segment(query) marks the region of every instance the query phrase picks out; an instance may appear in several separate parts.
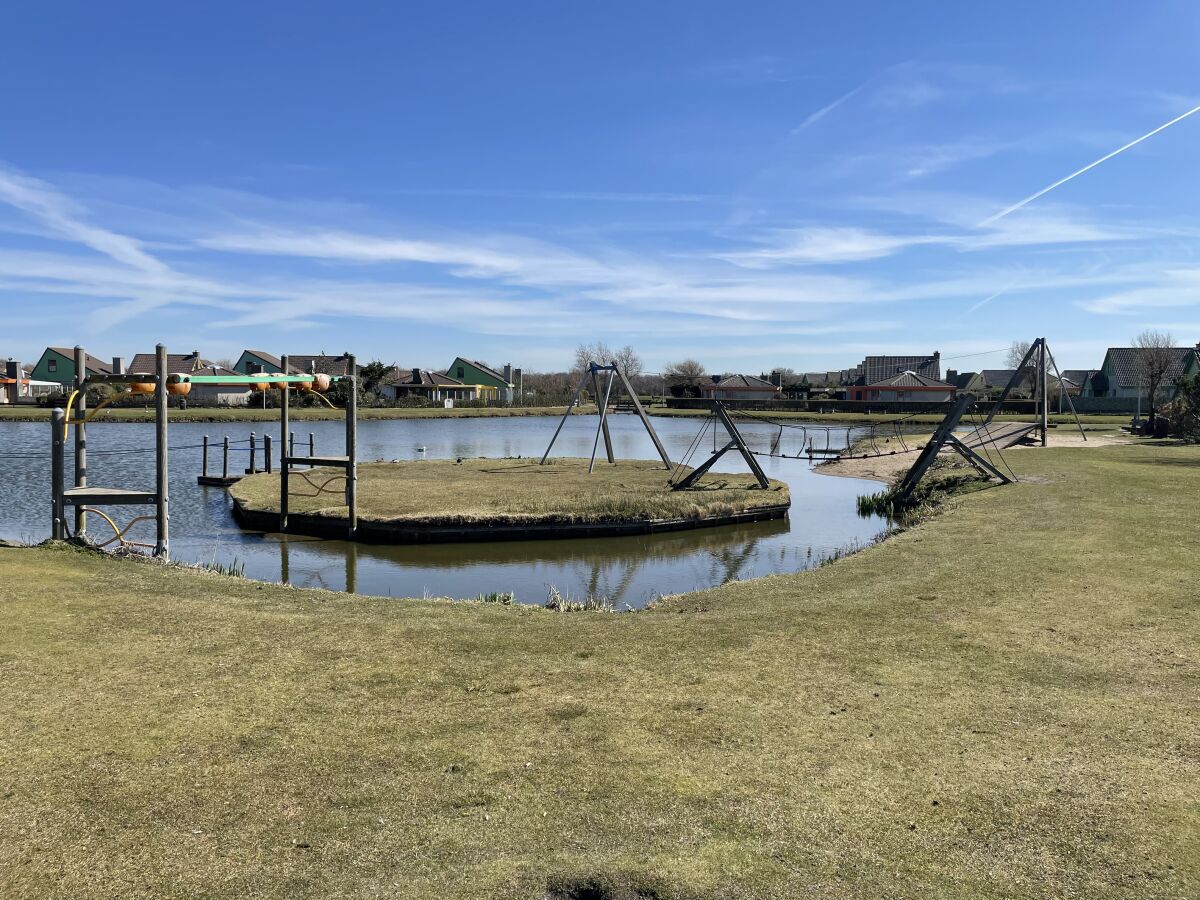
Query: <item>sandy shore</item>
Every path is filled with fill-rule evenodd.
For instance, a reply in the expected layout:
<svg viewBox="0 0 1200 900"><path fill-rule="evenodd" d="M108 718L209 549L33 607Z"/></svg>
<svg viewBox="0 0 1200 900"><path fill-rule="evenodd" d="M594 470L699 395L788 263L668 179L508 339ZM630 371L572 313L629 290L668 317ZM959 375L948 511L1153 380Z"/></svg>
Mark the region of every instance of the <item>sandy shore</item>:
<svg viewBox="0 0 1200 900"><path fill-rule="evenodd" d="M864 478L889 483L911 466L917 455L915 450L912 452L865 458L853 458L832 460L815 467L814 471L831 476ZM1088 432L1086 442L1077 430L1060 430L1050 430L1047 448L1074 447L1094 448L1129 443L1129 436L1119 432ZM1043 449L1039 443L1018 445L1009 449L1022 451ZM923 441L912 445L918 450L923 445Z"/></svg>

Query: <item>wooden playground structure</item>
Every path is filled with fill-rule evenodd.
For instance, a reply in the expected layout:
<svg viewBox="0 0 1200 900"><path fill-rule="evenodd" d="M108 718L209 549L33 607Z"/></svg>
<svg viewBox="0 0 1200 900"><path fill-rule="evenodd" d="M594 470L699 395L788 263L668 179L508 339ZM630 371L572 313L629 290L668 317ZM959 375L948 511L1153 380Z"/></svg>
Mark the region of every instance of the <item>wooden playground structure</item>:
<svg viewBox="0 0 1200 900"><path fill-rule="evenodd" d="M290 373L286 355L280 357L282 373L246 375L204 375L169 372L167 348L161 344L156 346L154 373L89 374L86 367L87 354L82 347L74 347L75 381L65 407L53 410L51 471L52 493L52 539L61 540L71 537L88 543L88 513L95 513L111 527L114 536L93 546L104 547L117 542L122 548L145 547L157 558L169 559L169 396L186 396L194 385L246 386L258 391L279 390L281 447L279 532L287 532L289 480L294 474L321 492L329 491L329 484L344 480L343 491L348 511L347 536L352 539L357 525L357 462L357 386L355 357L349 356L346 376ZM138 395L153 396L155 414L154 447L155 465L154 490L145 490L91 485L88 476L88 422L115 399ZM339 456L295 455L294 443L290 440L289 395L298 390L322 395L334 382L348 382L345 454ZM122 528L101 508L115 506L153 507L153 513L135 516ZM136 523L154 520L157 533L153 544L129 539L125 535ZM87 390L100 384L123 389L88 412ZM292 469L296 466L341 468L342 472L317 485L309 472ZM65 450L72 426L74 430L74 468L71 486L67 484ZM67 508L73 508L73 524L68 517Z"/></svg>

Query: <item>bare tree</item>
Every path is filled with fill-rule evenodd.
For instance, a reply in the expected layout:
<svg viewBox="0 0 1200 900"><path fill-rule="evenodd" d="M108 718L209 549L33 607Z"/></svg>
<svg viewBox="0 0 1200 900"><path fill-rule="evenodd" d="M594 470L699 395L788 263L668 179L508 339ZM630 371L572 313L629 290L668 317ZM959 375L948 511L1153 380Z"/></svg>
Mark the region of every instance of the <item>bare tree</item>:
<svg viewBox="0 0 1200 900"><path fill-rule="evenodd" d="M627 345L614 353L609 361L615 362L620 371L631 381L639 377L644 370L643 360L631 346Z"/></svg>
<svg viewBox="0 0 1200 900"><path fill-rule="evenodd" d="M1031 343L1027 341L1013 341L1009 349L1006 360L1008 368L1015 369L1019 367L1031 347Z"/></svg>
<svg viewBox="0 0 1200 900"><path fill-rule="evenodd" d="M664 378L669 387L672 394L676 396L695 396L699 394L699 386L705 375L705 367L695 359L688 358L668 365L664 369Z"/></svg>
<svg viewBox="0 0 1200 900"><path fill-rule="evenodd" d="M1136 365L1141 385L1146 388L1149 405L1149 419L1152 424L1155 420L1157 400L1169 372L1177 360L1178 354L1174 347L1174 337L1168 332L1149 329L1140 333L1134 340L1134 346L1136 350Z"/></svg>
<svg viewBox="0 0 1200 900"><path fill-rule="evenodd" d="M608 364L614 360L614 352L602 341L598 340L590 343L581 343L576 347L574 365L572 371L578 373L586 369L593 362L600 364Z"/></svg>

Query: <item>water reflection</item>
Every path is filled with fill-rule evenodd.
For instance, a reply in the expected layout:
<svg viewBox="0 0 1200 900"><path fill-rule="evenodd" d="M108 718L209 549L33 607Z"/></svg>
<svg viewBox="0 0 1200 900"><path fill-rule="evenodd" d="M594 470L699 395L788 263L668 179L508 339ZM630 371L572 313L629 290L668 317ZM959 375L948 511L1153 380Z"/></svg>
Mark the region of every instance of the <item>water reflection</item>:
<svg viewBox="0 0 1200 900"><path fill-rule="evenodd" d="M200 466L199 442L204 433L217 442L227 432L235 440L265 428L257 423L243 426L184 424L171 426L171 475L172 556L189 562L242 562L247 576L305 586L396 596L471 597L493 592L514 591L519 602L542 603L551 587L574 598L598 596L637 608L657 596L704 588L732 580L803 569L840 547L870 541L883 527L882 519L857 516L856 495L877 489L877 484L815 474L804 460L761 459L768 476L788 482L794 503L789 519L653 535L548 541L429 545L396 547L242 532L230 518L231 501L223 489L195 485ZM547 418L380 421L360 423L360 459L419 459L416 447L426 446L425 458L537 456L557 423ZM0 536L35 541L48 536L49 482L49 424L0 423L5 453L0 455ZM152 454L121 452L152 447L151 425L105 424L92 426L88 444L91 484L136 487L152 482ZM617 458L653 457L653 448L635 417L617 415L610 421ZM695 436L701 423L690 419L654 419L665 446L678 459ZM569 422L559 440L566 456L590 453L595 419L582 418ZM343 437L340 422L303 423L317 437L317 452L338 452ZM750 445L766 452L779 437L777 428L749 425L744 431ZM746 471L741 459L727 455L715 469L726 472ZM785 433L780 451L798 453Z"/></svg>

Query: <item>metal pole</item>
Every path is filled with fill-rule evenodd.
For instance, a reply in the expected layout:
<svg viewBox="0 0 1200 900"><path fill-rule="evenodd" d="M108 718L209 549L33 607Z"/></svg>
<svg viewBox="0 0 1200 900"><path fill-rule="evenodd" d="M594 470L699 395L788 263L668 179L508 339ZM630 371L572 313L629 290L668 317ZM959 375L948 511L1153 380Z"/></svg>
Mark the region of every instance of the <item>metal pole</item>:
<svg viewBox="0 0 1200 900"><path fill-rule="evenodd" d="M315 434L310 432L309 437L309 456L314 458L315 454Z"/></svg>
<svg viewBox="0 0 1200 900"><path fill-rule="evenodd" d="M610 464L615 463L610 433L607 421L603 410L601 410L601 422L607 458ZM597 370L594 367L591 371L591 378L593 389L598 400L600 395L596 373Z"/></svg>
<svg viewBox="0 0 1200 900"><path fill-rule="evenodd" d="M229 478L229 436L225 435L223 439L222 475L223 480Z"/></svg>
<svg viewBox="0 0 1200 900"><path fill-rule="evenodd" d="M76 346L74 350L75 386L79 393L76 400L75 430L74 435L75 447L74 474L76 487L87 487L87 441L85 420L87 411L87 380L86 353L82 347ZM75 536L83 537L86 533L86 515L81 504L75 507ZM66 412L70 416L71 410Z"/></svg>
<svg viewBox="0 0 1200 900"><path fill-rule="evenodd" d="M1044 336L1038 340L1040 344L1039 357L1039 367L1042 387L1040 412L1041 420L1041 446L1046 447L1048 443L1048 400L1046 362L1046 342Z"/></svg>
<svg viewBox="0 0 1200 900"><path fill-rule="evenodd" d="M543 465L545 464L557 438L563 427L570 415L573 408L579 400L581 394L585 383L589 373L585 372L581 378L576 390L565 411L539 464Z"/></svg>
<svg viewBox="0 0 1200 900"><path fill-rule="evenodd" d="M64 473L65 464L64 459L65 451L64 444L65 412L60 408L54 408L51 416L52 432L52 522L51 537L55 540L63 540L65 536Z"/></svg>
<svg viewBox="0 0 1200 900"><path fill-rule="evenodd" d="M158 344L156 348L156 371L157 381L155 397L156 423L156 542L154 556L169 559L169 502L168 463L168 391L167 387L168 369L167 352L164 345Z"/></svg>
<svg viewBox="0 0 1200 900"><path fill-rule="evenodd" d="M599 421L588 470L590 475L593 471L600 437L606 424L606 412L609 400L614 373L610 370L602 403L599 412Z"/></svg>
<svg viewBox="0 0 1200 900"><path fill-rule="evenodd" d="M295 433L290 431L288 441L288 456L295 456Z"/></svg>
<svg viewBox="0 0 1200 900"><path fill-rule="evenodd" d="M247 470L247 474L255 474L257 469L256 452L256 436L254 432L250 432L249 441L250 439L250 450L249 465Z"/></svg>
<svg viewBox="0 0 1200 900"><path fill-rule="evenodd" d="M347 368L351 381L346 413L346 453L348 458L345 495L348 520L348 539L352 540L356 537L357 520L357 386L356 356L348 355Z"/></svg>
<svg viewBox="0 0 1200 900"><path fill-rule="evenodd" d="M272 438L270 434L264 434L264 444L265 466L267 474L272 474L273 470L273 455Z"/></svg>
<svg viewBox="0 0 1200 900"><path fill-rule="evenodd" d="M281 533L286 533L288 515L289 467L290 461L288 456L289 416L289 400L286 384L280 392L281 463L279 529ZM288 374L288 355L281 355L281 368L284 374Z"/></svg>
<svg viewBox="0 0 1200 900"><path fill-rule="evenodd" d="M208 475L209 449L209 439L208 435L204 435L202 439L202 476L205 477Z"/></svg>
<svg viewBox="0 0 1200 900"><path fill-rule="evenodd" d="M1047 352L1049 356L1050 362L1054 367L1060 384L1060 413L1063 394L1066 394L1066 398L1076 422L1077 426L1084 441L1087 442L1087 437L1072 400L1070 396L1066 391L1064 386L1063 377L1051 351L1047 348Z"/></svg>

